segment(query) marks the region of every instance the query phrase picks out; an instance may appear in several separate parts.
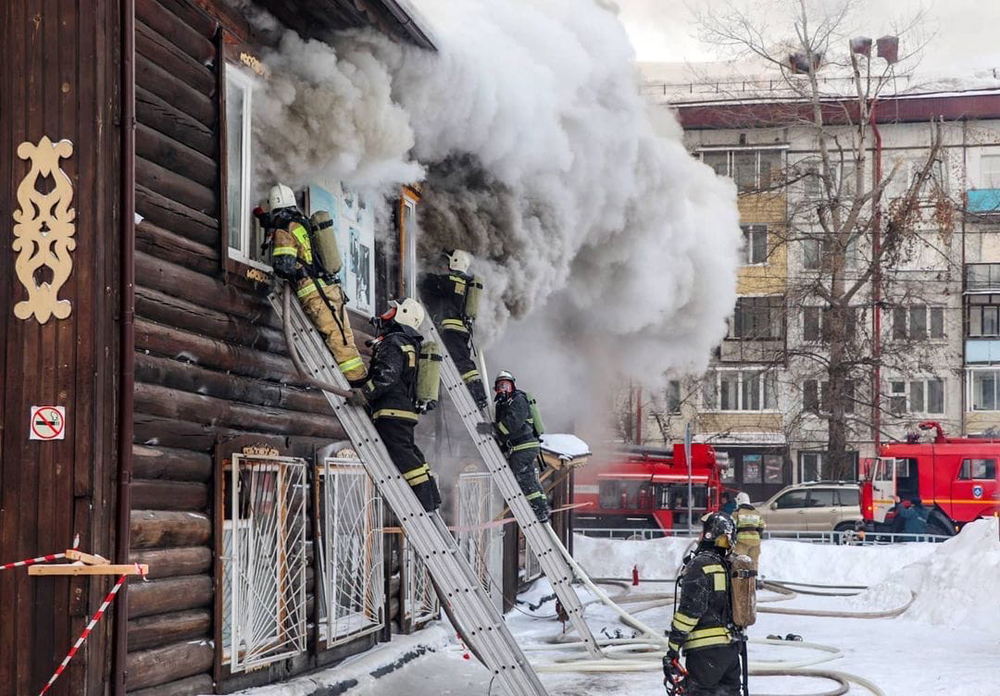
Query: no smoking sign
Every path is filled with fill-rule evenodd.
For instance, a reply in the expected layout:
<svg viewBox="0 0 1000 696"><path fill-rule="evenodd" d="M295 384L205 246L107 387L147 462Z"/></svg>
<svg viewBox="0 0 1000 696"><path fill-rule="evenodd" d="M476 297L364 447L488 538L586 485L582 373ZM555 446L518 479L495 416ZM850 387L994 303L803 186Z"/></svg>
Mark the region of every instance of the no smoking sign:
<svg viewBox="0 0 1000 696"><path fill-rule="evenodd" d="M65 407L59 406L32 406L30 421L30 439L44 441L65 439L65 427L66 423L65 412Z"/></svg>

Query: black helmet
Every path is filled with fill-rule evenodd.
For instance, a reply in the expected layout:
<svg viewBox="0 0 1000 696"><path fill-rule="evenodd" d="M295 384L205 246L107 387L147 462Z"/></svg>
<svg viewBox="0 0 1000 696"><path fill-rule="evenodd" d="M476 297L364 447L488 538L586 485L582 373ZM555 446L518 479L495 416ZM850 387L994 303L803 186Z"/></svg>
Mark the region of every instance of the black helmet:
<svg viewBox="0 0 1000 696"><path fill-rule="evenodd" d="M718 548L728 549L733 546L735 534L735 526L731 518L727 515L717 512L706 514L702 519L703 525L703 530L701 540L705 543L710 543Z"/></svg>

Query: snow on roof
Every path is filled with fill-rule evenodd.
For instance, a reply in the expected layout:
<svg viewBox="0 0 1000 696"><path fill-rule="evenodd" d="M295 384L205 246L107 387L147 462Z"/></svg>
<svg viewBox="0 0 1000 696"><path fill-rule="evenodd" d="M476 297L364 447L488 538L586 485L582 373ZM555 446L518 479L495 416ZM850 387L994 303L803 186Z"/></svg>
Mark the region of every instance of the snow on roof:
<svg viewBox="0 0 1000 696"><path fill-rule="evenodd" d="M591 455L590 449L586 442L571 434L552 434L546 433L541 438L541 449L556 455L561 459L567 460Z"/></svg>

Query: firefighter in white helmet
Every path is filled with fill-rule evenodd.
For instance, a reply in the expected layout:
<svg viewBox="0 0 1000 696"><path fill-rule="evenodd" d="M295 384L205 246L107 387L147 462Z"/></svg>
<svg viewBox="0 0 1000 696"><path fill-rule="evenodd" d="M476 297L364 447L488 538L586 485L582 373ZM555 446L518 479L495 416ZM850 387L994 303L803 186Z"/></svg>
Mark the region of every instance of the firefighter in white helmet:
<svg viewBox="0 0 1000 696"><path fill-rule="evenodd" d="M299 301L305 312L324 337L326 345L334 356L340 369L353 387L364 383L367 372L357 347L346 308L347 300L342 290L339 278L326 271L318 258L318 250L314 244L309 220L304 217L298 208L293 192L289 187L279 183L271 188L268 200L270 212L264 213L258 209L255 213L265 227L273 231L269 238L272 249L272 265L277 276L292 283Z"/></svg>
<svg viewBox="0 0 1000 696"><path fill-rule="evenodd" d="M745 492L740 492L736 498L737 508L731 516L736 527L736 535L735 554L749 556L753 562L754 568L757 570L761 545L761 534L765 527L765 523L763 518L750 502L749 497Z"/></svg>
<svg viewBox="0 0 1000 696"><path fill-rule="evenodd" d="M478 407L483 410L488 403L480 372L471 356L473 348L472 336L475 311L472 305L478 303L478 294L482 287L481 283L469 273L473 257L466 251L458 249L444 252L450 272L442 274L425 274L420 281L421 296L428 305L446 347Z"/></svg>
<svg viewBox="0 0 1000 696"><path fill-rule="evenodd" d="M517 482L539 521L546 522L550 514L549 503L540 483L538 474L539 438L545 430L533 398L530 394L516 389L515 378L510 372L504 370L499 372L495 381L495 436L505 454Z"/></svg>
<svg viewBox="0 0 1000 696"><path fill-rule="evenodd" d="M423 454L415 442L414 433L419 417L417 410L418 359L421 352L422 337L418 330L425 317L425 310L418 301L408 298L401 302L391 301L389 311L371 320L378 336L372 341L373 352L368 379L360 391L368 402L371 418L393 462L427 512L432 512L440 506L441 500L435 479Z"/></svg>

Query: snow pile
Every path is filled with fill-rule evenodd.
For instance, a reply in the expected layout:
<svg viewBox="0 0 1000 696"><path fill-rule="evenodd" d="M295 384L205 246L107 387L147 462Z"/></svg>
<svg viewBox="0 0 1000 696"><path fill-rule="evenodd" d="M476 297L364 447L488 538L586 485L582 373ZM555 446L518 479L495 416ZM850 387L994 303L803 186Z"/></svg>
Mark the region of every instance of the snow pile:
<svg viewBox="0 0 1000 696"><path fill-rule="evenodd" d="M541 449L556 455L561 459L572 459L589 455L591 454L590 449L586 442L571 434L550 434L546 433L541 438Z"/></svg>
<svg viewBox="0 0 1000 696"><path fill-rule="evenodd" d="M850 585L873 585L887 580L901 568L925 558L936 551L933 544L904 544L872 547L838 546L778 540L764 540L760 557L760 573L766 578L795 582ZM645 541L608 540L577 535L574 544L575 554L590 575L597 577L631 577L632 565L638 565L641 578L658 579L675 578L684 555L692 540L681 538L668 538ZM878 601L877 608L898 606L898 581L897 594Z"/></svg>
<svg viewBox="0 0 1000 696"><path fill-rule="evenodd" d="M971 522L954 538L934 547L933 553L899 570L857 598L855 605L881 608L898 605L901 587L916 591L916 601L904 616L909 619L958 628L980 627L996 629L997 619L1000 614L1000 593L997 588L1000 575L1000 546L996 518Z"/></svg>

